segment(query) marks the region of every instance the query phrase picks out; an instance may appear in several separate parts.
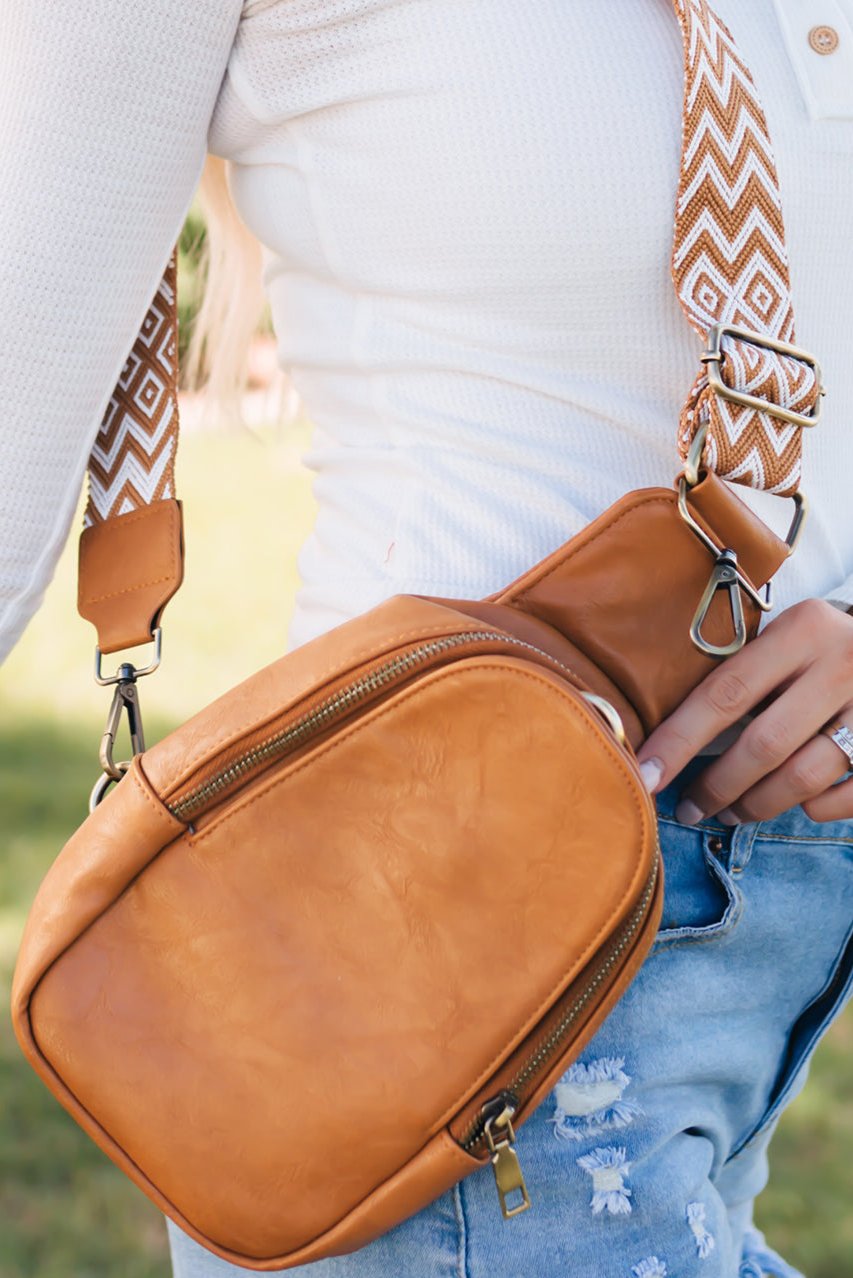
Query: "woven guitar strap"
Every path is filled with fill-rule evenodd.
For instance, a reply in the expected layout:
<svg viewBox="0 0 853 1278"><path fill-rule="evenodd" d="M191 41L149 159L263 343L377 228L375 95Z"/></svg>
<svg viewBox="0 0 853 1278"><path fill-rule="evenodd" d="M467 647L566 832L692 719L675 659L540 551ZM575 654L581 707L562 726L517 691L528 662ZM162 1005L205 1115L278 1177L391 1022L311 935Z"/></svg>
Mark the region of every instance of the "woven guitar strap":
<svg viewBox="0 0 853 1278"><path fill-rule="evenodd" d="M755 338L790 344L794 342L794 323L780 191L767 124L752 78L728 30L704 0L674 0L684 42L684 95L681 170L675 217L672 272L678 298L690 324L708 344L716 325L745 329L753 340L724 332L710 345L726 357L716 365L723 386L743 397L764 401L767 409L735 401L709 381L710 363L694 385L681 416L678 448L685 459L698 428L708 425L704 463L722 478L789 497L799 489L803 425L816 421L820 390L817 367L812 359L757 343Z"/></svg>
<svg viewBox="0 0 853 1278"><path fill-rule="evenodd" d="M821 390L816 362L793 348L794 326L780 193L767 125L753 80L728 30L705 0L673 0L684 41L683 141L673 240L672 273L677 295L688 320L705 344L701 370L680 416L678 451L728 480L782 495L794 495L799 485L803 426L816 422ZM172 259L111 398L91 456L86 526L81 540L79 609L98 629L99 652L113 652L148 640L155 632L164 605L179 586L182 574L181 511L174 497L174 463L178 432L175 273Z"/></svg>
<svg viewBox="0 0 853 1278"><path fill-rule="evenodd" d="M78 611L97 628L99 653L109 653L148 642L157 629L163 608L181 584L183 573L182 513L175 497L174 472L178 438L176 259L173 254L112 394L89 459L89 490L80 545L78 580Z"/></svg>

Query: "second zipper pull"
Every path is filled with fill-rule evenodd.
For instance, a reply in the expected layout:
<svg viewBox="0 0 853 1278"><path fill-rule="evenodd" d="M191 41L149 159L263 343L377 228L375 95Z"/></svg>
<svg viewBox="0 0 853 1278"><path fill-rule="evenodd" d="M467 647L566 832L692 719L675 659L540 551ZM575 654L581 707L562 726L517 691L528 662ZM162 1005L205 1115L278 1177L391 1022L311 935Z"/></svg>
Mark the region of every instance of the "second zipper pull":
<svg viewBox="0 0 853 1278"><path fill-rule="evenodd" d="M515 1147L515 1133L511 1121L516 1109L510 1104L503 1104L501 1110L488 1118L484 1129L489 1150L503 1218L507 1220L527 1210L531 1205L529 1195Z"/></svg>

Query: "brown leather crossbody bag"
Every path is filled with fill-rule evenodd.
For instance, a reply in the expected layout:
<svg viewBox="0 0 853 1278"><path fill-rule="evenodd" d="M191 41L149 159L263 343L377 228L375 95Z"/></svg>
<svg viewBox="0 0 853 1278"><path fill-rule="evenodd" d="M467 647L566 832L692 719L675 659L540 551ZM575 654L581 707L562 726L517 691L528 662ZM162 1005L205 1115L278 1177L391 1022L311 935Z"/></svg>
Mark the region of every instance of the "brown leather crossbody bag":
<svg viewBox="0 0 853 1278"><path fill-rule="evenodd" d="M89 509L80 551L80 610L98 629L98 679L115 686L92 813L59 855L36 897L21 948L12 996L16 1034L32 1066L91 1138L184 1230L222 1258L259 1270L287 1267L362 1246L491 1160L505 1217L529 1206L513 1135L587 1041L634 975L655 935L663 893L654 804L640 778L633 749L715 665L756 633L769 579L792 550L803 513L798 491L801 430L817 421L821 389L816 361L795 347L778 187L761 106L731 37L703 0L673 0L685 47L684 139L672 271L684 314L706 343L701 369L679 423L682 470L673 489L635 490L505 590L478 602L398 596L261 670L150 749L143 749L136 681L159 661L161 610L182 579L181 517L172 482L177 423L174 275L168 271L113 396L91 460ZM795 497L795 517L784 541L759 522L724 479ZM143 671L126 662L105 677L101 657L154 638L156 657ZM138 753L129 764L112 759L116 726L126 710Z"/></svg>

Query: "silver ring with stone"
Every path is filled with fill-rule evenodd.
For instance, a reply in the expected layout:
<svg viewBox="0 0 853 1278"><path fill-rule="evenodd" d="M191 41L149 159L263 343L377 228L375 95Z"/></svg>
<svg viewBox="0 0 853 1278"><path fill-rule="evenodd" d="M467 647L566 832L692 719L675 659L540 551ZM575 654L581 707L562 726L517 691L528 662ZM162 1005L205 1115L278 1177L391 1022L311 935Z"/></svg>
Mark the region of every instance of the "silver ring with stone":
<svg viewBox="0 0 853 1278"><path fill-rule="evenodd" d="M851 768L853 768L853 730L842 723L835 722L822 729L822 733L837 745L845 755Z"/></svg>

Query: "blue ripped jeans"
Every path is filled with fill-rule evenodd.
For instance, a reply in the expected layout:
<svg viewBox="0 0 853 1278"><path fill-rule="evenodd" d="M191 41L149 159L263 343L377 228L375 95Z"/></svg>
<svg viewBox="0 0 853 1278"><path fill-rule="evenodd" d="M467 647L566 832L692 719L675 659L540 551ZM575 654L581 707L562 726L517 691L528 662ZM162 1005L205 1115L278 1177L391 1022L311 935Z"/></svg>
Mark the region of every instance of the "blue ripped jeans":
<svg viewBox="0 0 853 1278"><path fill-rule="evenodd" d="M803 1085L812 1048L846 999L853 963L853 822L816 825L797 807L774 820L727 830L710 820L698 828L681 827L672 816L678 793L699 759L658 800L666 880L664 919L654 949L630 989L575 1064L518 1134L518 1149L534 1208L505 1223L501 1221L490 1168L474 1174L426 1209L358 1253L288 1271L314 1278L698 1278L798 1278L797 1272L770 1250L752 1224L752 1203L767 1180L767 1148L778 1114ZM170 1224L175 1278L221 1278L246 1273L213 1257Z"/></svg>

